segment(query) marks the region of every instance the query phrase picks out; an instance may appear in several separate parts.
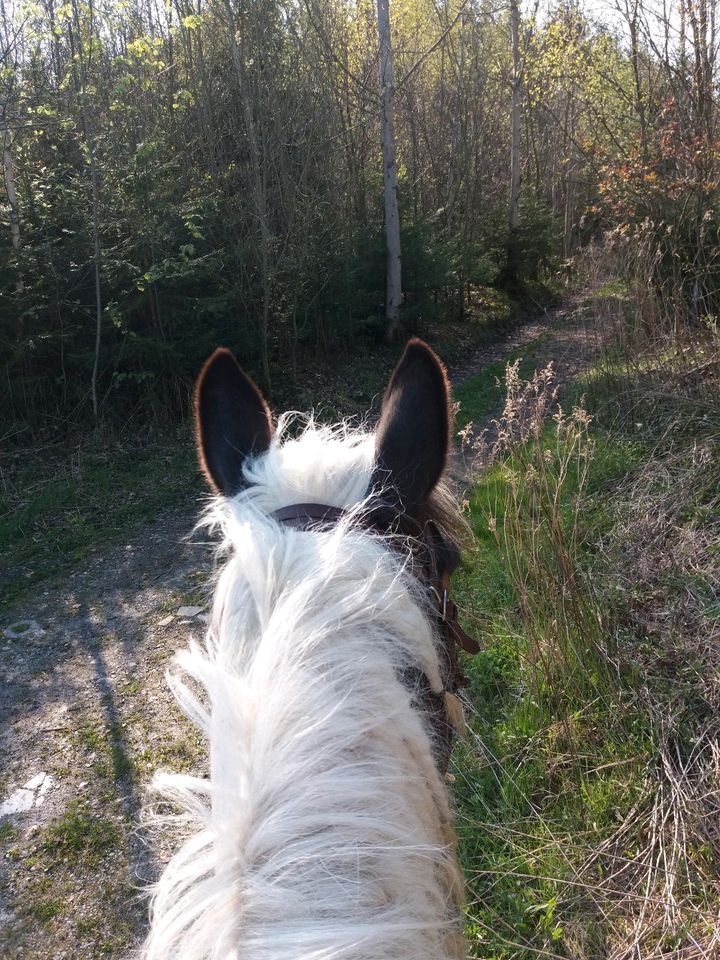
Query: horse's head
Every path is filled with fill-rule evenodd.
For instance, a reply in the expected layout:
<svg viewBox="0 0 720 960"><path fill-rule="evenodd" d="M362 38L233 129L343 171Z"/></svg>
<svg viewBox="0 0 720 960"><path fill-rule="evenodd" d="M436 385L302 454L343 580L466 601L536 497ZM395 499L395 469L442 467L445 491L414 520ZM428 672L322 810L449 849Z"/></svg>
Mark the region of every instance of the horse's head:
<svg viewBox="0 0 720 960"><path fill-rule="evenodd" d="M374 434L357 434L349 444L345 436L341 451L336 432L321 430L295 446L284 437L284 461L292 460L292 470L276 471L278 507L314 501L320 497L336 508L351 509L364 500L372 506L374 525L409 533L433 521L439 532L456 529L453 508L439 483L447 462L452 424L452 408L446 370L434 352L421 339L411 339L386 388L379 422ZM196 441L200 465L214 494L230 499L253 485L263 474L254 469L273 446L274 432L272 415L257 386L240 367L230 351L221 347L207 360L197 381L195 404ZM458 554L447 536L435 540L446 555L437 557L444 568L457 566ZM282 480L294 487L284 491Z"/></svg>
<svg viewBox="0 0 720 960"><path fill-rule="evenodd" d="M457 646L465 644L448 595L448 580L459 558L454 532L459 514L442 480L451 436L450 394L444 367L424 342L412 340L389 381L376 430L318 426L310 419L299 433L290 430L291 416L274 421L261 393L227 350L217 350L205 365L197 384L195 413L199 462L215 495L209 516L220 525L230 555L219 577L205 647L194 645L176 661L207 696L181 681L172 681L179 704L209 737L210 779L173 777L157 780L159 789L201 822L201 829L180 848L164 872L155 895L147 955L154 960L194 960L207 956L364 958L377 955L409 960L426 953L441 960L455 960L464 953L457 904L462 884L453 849L452 815L444 784L460 678Z"/></svg>
<svg viewBox="0 0 720 960"><path fill-rule="evenodd" d="M276 436L270 411L259 390L227 349L217 349L206 363L198 379L195 410L198 457L210 487L221 498L253 501L275 520L300 528L331 527L350 514L358 525L384 535L398 551L411 557L413 571L426 586L437 609L445 656L444 699L435 702L426 689L424 711L431 714L439 767L446 769L459 712L453 694L463 680L456 647L476 653L477 645L458 625L455 606L449 598L449 581L461 558L456 539L460 526L455 500L441 481L447 463L453 419L450 391L445 368L434 352L421 339L410 340L387 386L375 433L349 433L318 429L308 430L298 441Z"/></svg>

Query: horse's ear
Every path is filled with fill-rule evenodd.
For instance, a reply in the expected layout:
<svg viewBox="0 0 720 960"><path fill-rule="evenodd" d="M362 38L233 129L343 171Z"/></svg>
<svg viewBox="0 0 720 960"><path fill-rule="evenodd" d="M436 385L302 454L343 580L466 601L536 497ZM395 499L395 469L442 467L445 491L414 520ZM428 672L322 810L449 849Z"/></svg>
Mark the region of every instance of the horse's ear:
<svg viewBox="0 0 720 960"><path fill-rule="evenodd" d="M431 492L440 478L447 460L451 421L450 394L445 368L433 351L420 339L411 339L389 382L383 401L380 420L376 433L376 464L373 476L373 486L385 489L392 488L399 502L397 506L407 511L423 501Z"/></svg>
<svg viewBox="0 0 720 960"><path fill-rule="evenodd" d="M272 434L272 423L269 408L253 381L243 372L232 353L224 348L219 348L207 360L197 380L195 395L195 418L196 444L200 465L213 491L229 497L240 490L243 484L242 467L246 457L264 452L269 446Z"/></svg>

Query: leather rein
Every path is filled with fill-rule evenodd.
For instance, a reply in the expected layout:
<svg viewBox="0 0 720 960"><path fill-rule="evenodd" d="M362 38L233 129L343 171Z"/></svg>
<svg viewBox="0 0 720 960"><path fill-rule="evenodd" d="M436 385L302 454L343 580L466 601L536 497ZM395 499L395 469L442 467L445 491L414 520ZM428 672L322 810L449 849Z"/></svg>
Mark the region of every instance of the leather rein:
<svg viewBox="0 0 720 960"><path fill-rule="evenodd" d="M446 741L453 736L450 728L453 724L444 698L446 693L454 694L467 683L459 656L459 648L472 655L480 651L479 643L462 629L458 621L458 610L449 593L451 570L438 571L438 550L433 547L433 536L440 536L431 520L423 526L418 524L418 535L394 531L393 525L404 518L401 514L388 517L387 510L381 509L353 517L353 522L369 531L385 536L390 547L406 556L408 541L415 542L425 550L419 578L426 584L436 601L436 624L442 639L446 670L445 688L440 695L431 692L426 678L422 675L426 688L423 694L437 723L440 717L446 728L442 731L439 738ZM304 531L329 529L348 517L348 512L338 507L315 503L298 503L276 510L270 516L279 523ZM450 749L442 751L438 762L441 767L446 767ZM413 550L410 556L415 559Z"/></svg>

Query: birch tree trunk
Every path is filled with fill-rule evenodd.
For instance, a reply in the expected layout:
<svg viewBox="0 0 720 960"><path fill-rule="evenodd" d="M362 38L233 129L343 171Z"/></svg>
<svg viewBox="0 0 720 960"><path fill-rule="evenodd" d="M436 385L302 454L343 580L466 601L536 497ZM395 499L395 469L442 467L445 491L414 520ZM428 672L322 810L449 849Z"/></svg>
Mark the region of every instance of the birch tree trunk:
<svg viewBox="0 0 720 960"><path fill-rule="evenodd" d="M509 229L506 247L506 264L501 277L503 285L510 290L516 289L519 283L518 272L518 243L520 178L520 142L522 66L520 54L520 19L519 0L510 0L510 13L512 52L511 100L510 132L511 134L510 157Z"/></svg>
<svg viewBox="0 0 720 960"><path fill-rule="evenodd" d="M101 286L101 250L99 228L99 189L97 168L94 143L88 138L87 127L85 133L89 149L92 204L92 222L94 266L96 325L93 368L91 379L91 390L94 420L97 424L99 413L97 387L101 346L103 308Z"/></svg>
<svg viewBox="0 0 720 960"><path fill-rule="evenodd" d="M522 73L520 56L519 39L520 17L518 0L510 0L513 68L512 83L511 118L510 199L510 226L511 234L515 233L519 225L520 169L520 106Z"/></svg>
<svg viewBox="0 0 720 960"><path fill-rule="evenodd" d="M381 92L381 119L386 242L387 258L385 315L387 324L386 339L391 340L397 335L399 323L399 311L401 300L401 256L396 153L394 129L394 95L393 62L390 29L389 0L377 0L379 48L379 65Z"/></svg>
<svg viewBox="0 0 720 960"><path fill-rule="evenodd" d="M254 113L250 84L245 65L245 50L246 26L244 11L241 7L240 30L236 30L234 13L230 0L225 0L224 4L232 56L245 123L253 175L253 203L260 233L261 274L263 295L261 329L261 347L263 371L266 389L270 391L269 344L269 334L271 295L271 252L272 238L267 196L266 169L263 160Z"/></svg>
<svg viewBox="0 0 720 960"><path fill-rule="evenodd" d="M626 10L625 14L628 25L631 41L631 60L633 73L635 109L640 127L641 146L643 161L647 163L648 155L648 145L647 126L640 68L639 31L639 19L640 13L638 0L635 0L631 10L630 4L626 4Z"/></svg>
<svg viewBox="0 0 720 960"><path fill-rule="evenodd" d="M75 94L79 108L80 123L88 155L91 193L95 302L95 338L93 364L91 379L91 394L94 420L97 425L99 414L98 393L97 389L102 339L102 322L103 308L101 278L101 252L99 219L100 197L96 152L95 128L88 119L87 105L88 75L88 62L92 62L94 29L94 9L92 0L88 5L87 41L83 39L84 33L79 4L74 0L72 5L73 19L69 37L72 49L74 31L77 38L77 61L79 68L79 78L73 73L75 88Z"/></svg>
<svg viewBox="0 0 720 960"><path fill-rule="evenodd" d="M0 121L0 129L3 140L3 156L4 178L8 201L10 208L10 231L12 247L16 251L20 245L20 236L19 217L12 151L11 137L8 127L4 122Z"/></svg>

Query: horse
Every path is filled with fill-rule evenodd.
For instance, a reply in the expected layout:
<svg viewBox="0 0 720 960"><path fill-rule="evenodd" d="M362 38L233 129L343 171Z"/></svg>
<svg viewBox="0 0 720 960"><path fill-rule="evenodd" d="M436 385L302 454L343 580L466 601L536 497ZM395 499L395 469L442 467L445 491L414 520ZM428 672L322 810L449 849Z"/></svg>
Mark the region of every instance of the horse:
<svg viewBox="0 0 720 960"><path fill-rule="evenodd" d="M452 404L445 368L425 342L411 339L387 386L376 431L283 414L275 427L265 399L228 349L216 349L201 371L195 390L196 445L200 464L213 496L202 523L221 533L224 564L218 577L206 641L177 654L168 681L181 709L208 739L209 777L158 773L153 783L182 837L152 892L149 931L142 954L148 960L421 960L457 960L467 954L462 927L463 884L445 776L455 728L461 724L459 647L475 648L458 624L448 582L460 559L461 518L444 476L452 433Z"/></svg>

